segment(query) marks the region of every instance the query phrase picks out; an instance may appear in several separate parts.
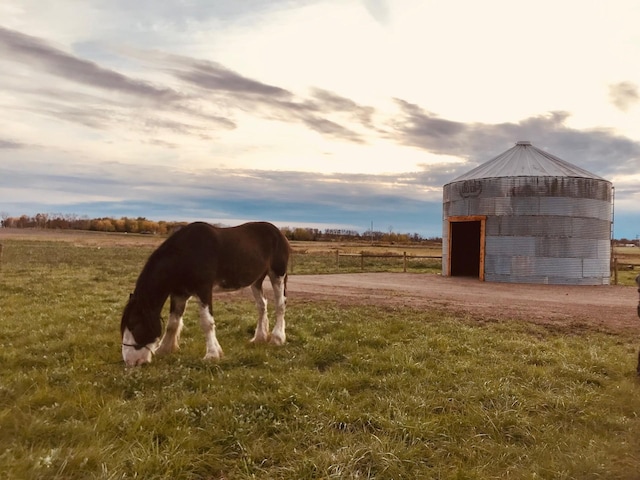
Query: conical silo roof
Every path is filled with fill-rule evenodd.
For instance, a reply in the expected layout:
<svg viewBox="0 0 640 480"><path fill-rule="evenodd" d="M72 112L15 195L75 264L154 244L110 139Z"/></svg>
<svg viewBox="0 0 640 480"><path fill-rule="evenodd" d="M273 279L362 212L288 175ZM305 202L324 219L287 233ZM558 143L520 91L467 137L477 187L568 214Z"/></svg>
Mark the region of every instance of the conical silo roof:
<svg viewBox="0 0 640 480"><path fill-rule="evenodd" d="M603 180L602 178L536 147L528 141L518 141L516 145L503 153L451 181L450 183L461 181L501 177L569 177L590 178Z"/></svg>

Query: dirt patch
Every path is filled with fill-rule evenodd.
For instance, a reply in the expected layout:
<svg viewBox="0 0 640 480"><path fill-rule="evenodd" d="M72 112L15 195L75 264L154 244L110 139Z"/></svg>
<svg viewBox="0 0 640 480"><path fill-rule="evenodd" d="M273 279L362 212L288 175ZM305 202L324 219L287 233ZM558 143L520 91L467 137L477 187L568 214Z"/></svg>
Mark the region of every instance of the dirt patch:
<svg viewBox="0 0 640 480"><path fill-rule="evenodd" d="M638 295L636 288L627 286L571 286L516 284L481 282L475 279L422 274L398 273L362 273L358 274L292 275L288 282L288 297L290 301L327 299L343 304L402 306L414 308L430 308L466 314L479 320L520 319L563 330L574 331L590 330L617 333L628 333L636 335L640 332L640 320L636 314Z"/></svg>

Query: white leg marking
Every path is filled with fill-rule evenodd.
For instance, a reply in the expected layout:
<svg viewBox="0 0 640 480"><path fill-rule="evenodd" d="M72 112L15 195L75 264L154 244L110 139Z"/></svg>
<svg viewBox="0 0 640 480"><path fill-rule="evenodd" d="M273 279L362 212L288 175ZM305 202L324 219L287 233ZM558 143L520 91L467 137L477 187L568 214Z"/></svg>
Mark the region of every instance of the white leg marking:
<svg viewBox="0 0 640 480"><path fill-rule="evenodd" d="M169 354L179 349L179 340L181 331L183 327L182 314L172 313L169 316L165 333L156 352L159 355Z"/></svg>
<svg viewBox="0 0 640 480"><path fill-rule="evenodd" d="M151 362L152 358L152 352L155 346L155 343L151 343L142 348L136 350L136 348L132 346L136 344L135 338L128 328L125 327L122 339L122 356L124 361L127 366L136 366Z"/></svg>
<svg viewBox="0 0 640 480"><path fill-rule="evenodd" d="M251 289L256 305L258 312L258 318L254 336L251 340L252 343L266 343L268 340L269 323L267 311L267 300L264 294L261 286L259 287L255 285L251 285Z"/></svg>
<svg viewBox="0 0 640 480"><path fill-rule="evenodd" d="M200 306L200 325L205 336L206 346L206 353L204 359L218 360L224 355L216 337L215 326L215 322L213 317L209 311L209 306L201 303Z"/></svg>
<svg viewBox="0 0 640 480"><path fill-rule="evenodd" d="M285 326L286 296L285 298L285 283L286 273L285 276L279 277L270 277L274 293L276 314L276 321L270 339L270 343L276 345L284 345L286 341Z"/></svg>

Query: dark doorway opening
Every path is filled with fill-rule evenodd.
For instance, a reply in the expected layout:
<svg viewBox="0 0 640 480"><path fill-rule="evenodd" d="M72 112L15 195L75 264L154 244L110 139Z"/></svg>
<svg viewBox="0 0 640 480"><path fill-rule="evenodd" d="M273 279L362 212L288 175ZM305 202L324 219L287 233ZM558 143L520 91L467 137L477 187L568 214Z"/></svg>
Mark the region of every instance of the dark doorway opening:
<svg viewBox="0 0 640 480"><path fill-rule="evenodd" d="M482 221L456 221L450 223L450 276L457 276L480 277L482 234Z"/></svg>

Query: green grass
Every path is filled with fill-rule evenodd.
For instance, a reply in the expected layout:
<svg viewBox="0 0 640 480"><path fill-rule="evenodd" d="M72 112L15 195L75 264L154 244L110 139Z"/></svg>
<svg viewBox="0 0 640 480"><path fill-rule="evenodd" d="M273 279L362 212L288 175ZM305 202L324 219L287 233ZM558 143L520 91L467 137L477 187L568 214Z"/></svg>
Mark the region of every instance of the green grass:
<svg viewBox="0 0 640 480"><path fill-rule="evenodd" d="M634 372L639 337L584 331L576 333L519 322L476 321L471 317L405 308L347 307L327 302L288 301L288 344L281 348L248 345L256 320L251 294L223 298L215 304L218 336L226 355L220 363L203 363L204 345L195 308L188 308L181 351L142 368L124 369L120 354L119 321L122 307L151 248L130 246L75 247L71 243L6 241L0 277L0 477L14 479L414 479L640 479L640 385Z"/></svg>

